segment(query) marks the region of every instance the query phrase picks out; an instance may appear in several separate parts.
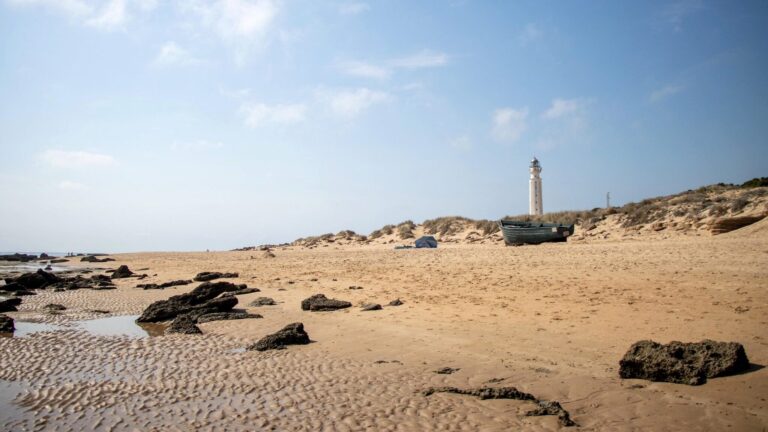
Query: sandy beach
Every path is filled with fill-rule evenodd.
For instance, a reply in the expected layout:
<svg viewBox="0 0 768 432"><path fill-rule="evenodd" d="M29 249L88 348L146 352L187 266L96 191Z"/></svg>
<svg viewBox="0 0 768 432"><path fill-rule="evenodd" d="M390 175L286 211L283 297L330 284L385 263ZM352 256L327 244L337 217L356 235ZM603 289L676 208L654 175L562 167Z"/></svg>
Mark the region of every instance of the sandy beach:
<svg viewBox="0 0 768 432"><path fill-rule="evenodd" d="M239 272L236 281L262 291L239 296L238 308L261 314L263 318L199 324L204 334L150 336L131 322L151 302L191 290L196 284L159 290L136 289L137 279L117 279L117 290L44 291L25 298L18 312L7 313L18 321L51 324L50 330L0 338L1 421L5 430L558 430L563 428L554 416L526 417L530 401L486 400L455 394L422 395L422 390L434 386L512 386L543 399L559 401L578 425L569 430L764 430L768 425L768 343L766 339L768 224L764 221L741 230L713 237L566 243L519 247L492 245L450 245L430 250L393 250L388 246L282 247L269 259L257 251L196 253L145 253L114 255L117 261L103 264L74 263L71 267L112 268L122 264L151 275L140 283L189 278L202 271ZM641 339L694 342L705 339L742 342L752 365L748 373L712 379L701 387L618 378L618 362L631 344ZM291 322L302 322L313 343L277 351L244 351L246 346ZM330 312L302 312L300 300L317 293L352 302L352 308ZM252 300L263 295L277 300L275 306L247 307ZM51 302L67 307L61 314L49 314L42 307ZM375 302L385 306L381 311L360 311L360 305ZM450 375L434 373L442 367L459 369ZM101 318L90 330L80 323ZM389 301L400 298L404 305L388 306Z"/></svg>

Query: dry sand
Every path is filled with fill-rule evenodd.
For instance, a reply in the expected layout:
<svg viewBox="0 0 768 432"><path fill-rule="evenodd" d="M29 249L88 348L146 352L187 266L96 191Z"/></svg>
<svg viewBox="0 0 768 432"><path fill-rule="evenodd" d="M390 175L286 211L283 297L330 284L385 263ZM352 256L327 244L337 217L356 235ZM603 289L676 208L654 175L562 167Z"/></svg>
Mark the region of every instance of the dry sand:
<svg viewBox="0 0 768 432"><path fill-rule="evenodd" d="M90 309L109 309L110 316L139 314L150 302L190 290L194 285L149 292L135 288L135 279L118 280L118 290L49 292L25 298L19 312L7 314L18 320L62 325L63 330L0 339L0 425L7 430L559 430L556 417L523 417L531 402L479 399L451 394L421 395L418 391L434 385L475 386L515 386L542 399L559 400L579 425L571 430L766 430L768 423L768 332L768 220L718 237L587 242L518 247L491 245L451 245L432 250L393 250L386 246L275 249L276 258L265 258L258 252L116 254L119 264L154 275L140 283L189 278L201 271L239 271L238 281L263 291L238 297L242 308L260 295L275 298L279 305L247 309L265 318L200 324L204 334L151 337L101 336L82 331L73 321L101 317ZM698 341L705 338L742 342L754 367L746 374L714 379L698 387L618 378L618 361L632 343L640 339ZM261 337L295 321L303 322L314 344L265 353L241 350ZM316 293L353 302L352 309L317 314L300 310L300 300ZM359 305L370 302L385 304L398 297L405 305L369 312L360 311ZM41 308L51 302L69 307L62 315L49 315ZM452 375L438 375L432 371L447 366L461 369Z"/></svg>

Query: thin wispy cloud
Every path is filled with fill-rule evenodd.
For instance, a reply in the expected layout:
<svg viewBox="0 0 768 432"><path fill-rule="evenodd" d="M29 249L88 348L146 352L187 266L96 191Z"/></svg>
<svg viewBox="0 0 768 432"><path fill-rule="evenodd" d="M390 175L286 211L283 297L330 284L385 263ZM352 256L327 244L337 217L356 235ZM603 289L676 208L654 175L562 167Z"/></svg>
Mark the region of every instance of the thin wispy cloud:
<svg viewBox="0 0 768 432"><path fill-rule="evenodd" d="M497 109L493 114L492 119L492 135L497 141L506 142L516 142L527 128L527 120L529 112L528 108L525 107L520 109L506 108Z"/></svg>
<svg viewBox="0 0 768 432"><path fill-rule="evenodd" d="M112 156L104 154L94 153L86 151L74 151L52 150L47 150L40 155L43 161L54 167L63 168L75 168L102 167L114 165L115 160Z"/></svg>
<svg viewBox="0 0 768 432"><path fill-rule="evenodd" d="M353 76L377 79L384 79L388 78L398 70L412 70L441 67L449 64L449 57L446 53L425 50L409 55L390 59L378 62L371 62L355 60L342 62L338 63L337 67L342 73Z"/></svg>
<svg viewBox="0 0 768 432"><path fill-rule="evenodd" d="M517 38L518 43L522 46L526 46L541 40L544 35L544 32L537 23L527 23L523 28L518 35Z"/></svg>
<svg viewBox="0 0 768 432"><path fill-rule="evenodd" d="M190 54L190 52L182 47L174 41L168 41L160 49L153 62L157 66L167 67L168 66L187 66L196 65L202 63L201 61Z"/></svg>
<svg viewBox="0 0 768 432"><path fill-rule="evenodd" d="M85 21L87 25L108 31L116 30L122 28L128 18L128 14L126 8L126 0L111 0L102 6L93 17Z"/></svg>
<svg viewBox="0 0 768 432"><path fill-rule="evenodd" d="M366 88L358 88L354 89L330 90L322 90L318 92L319 97L330 109L335 114L344 118L351 118L356 116L375 105L389 101L393 98L389 93L373 90Z"/></svg>
<svg viewBox="0 0 768 432"><path fill-rule="evenodd" d="M262 103L243 103L240 108L240 112L247 127L256 128L271 124L280 125L285 125L299 123L305 119L306 107L304 104L285 104L269 105Z"/></svg>
<svg viewBox="0 0 768 432"><path fill-rule="evenodd" d="M668 4L663 8L661 13L662 19L676 31L682 31L684 19L704 8L703 2L700 0L681 0Z"/></svg>
<svg viewBox="0 0 768 432"><path fill-rule="evenodd" d="M223 0L211 1L187 0L180 3L182 10L189 11L200 19L203 26L211 29L221 38L230 41L252 41L262 38L270 28L279 11L277 4L271 0Z"/></svg>
<svg viewBox="0 0 768 432"><path fill-rule="evenodd" d="M653 103L658 102L669 97L678 93L684 90L684 86L678 85L668 85L664 87L653 91L649 96L649 101Z"/></svg>
<svg viewBox="0 0 768 432"><path fill-rule="evenodd" d="M357 15L367 11L371 8L367 3L359 2L354 2L352 3L344 3L338 7L338 12L343 15Z"/></svg>
<svg viewBox="0 0 768 432"><path fill-rule="evenodd" d="M157 0L23 0L6 0L11 6L24 7L39 7L52 12L62 14L74 22L103 31L108 31L122 30L135 14L150 12L157 7Z"/></svg>
<svg viewBox="0 0 768 432"><path fill-rule="evenodd" d="M553 100L551 106L542 114L542 118L549 119L556 119L572 115L580 114L582 110L587 106L588 101L580 98L574 99L562 99L558 98Z"/></svg>

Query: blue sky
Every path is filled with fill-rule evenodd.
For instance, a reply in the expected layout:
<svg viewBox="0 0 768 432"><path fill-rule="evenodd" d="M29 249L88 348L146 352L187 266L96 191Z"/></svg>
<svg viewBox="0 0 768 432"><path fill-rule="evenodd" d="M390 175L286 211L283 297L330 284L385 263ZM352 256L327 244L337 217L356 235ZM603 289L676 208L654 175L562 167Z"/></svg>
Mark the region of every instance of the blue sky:
<svg viewBox="0 0 768 432"><path fill-rule="evenodd" d="M601 207L609 190L616 205L718 182L741 182L768 172L768 1L587 2L523 1L344 2L257 0L0 0L0 250L113 251L225 249L254 244L289 241L301 236L351 229L365 234L387 223L452 215L491 219L527 212L528 163L534 154L541 160L545 211Z"/></svg>

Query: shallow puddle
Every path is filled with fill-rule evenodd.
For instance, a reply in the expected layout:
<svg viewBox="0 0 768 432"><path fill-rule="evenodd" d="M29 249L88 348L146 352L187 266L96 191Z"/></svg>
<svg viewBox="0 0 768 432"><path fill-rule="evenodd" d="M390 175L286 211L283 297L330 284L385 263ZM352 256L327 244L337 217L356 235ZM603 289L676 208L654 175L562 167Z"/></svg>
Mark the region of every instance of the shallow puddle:
<svg viewBox="0 0 768 432"><path fill-rule="evenodd" d="M0 333L0 336L7 337L23 337L33 333L65 330L69 328L66 327L52 324L15 321L14 326L16 330L12 333Z"/></svg>
<svg viewBox="0 0 768 432"><path fill-rule="evenodd" d="M138 315L130 315L126 316L116 316L76 322L77 327L82 329L94 335L103 336L124 336L137 337L158 336L163 335L167 325L154 323L144 323L138 324L134 321L138 318Z"/></svg>

